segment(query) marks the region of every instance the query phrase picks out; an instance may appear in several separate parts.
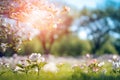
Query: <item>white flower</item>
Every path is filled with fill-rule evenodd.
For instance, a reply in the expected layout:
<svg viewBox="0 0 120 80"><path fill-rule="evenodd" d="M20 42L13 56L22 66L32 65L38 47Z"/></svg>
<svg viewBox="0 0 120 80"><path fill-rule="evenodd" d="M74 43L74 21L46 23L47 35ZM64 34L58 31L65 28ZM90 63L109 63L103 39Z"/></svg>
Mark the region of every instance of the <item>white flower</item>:
<svg viewBox="0 0 120 80"><path fill-rule="evenodd" d="M43 62L45 62L45 58L44 57L40 57L37 61L38 63Z"/></svg>
<svg viewBox="0 0 120 80"><path fill-rule="evenodd" d="M115 60L119 57L117 55L113 55L113 60Z"/></svg>
<svg viewBox="0 0 120 80"><path fill-rule="evenodd" d="M113 68L119 68L119 64L117 63L113 63Z"/></svg>
<svg viewBox="0 0 120 80"><path fill-rule="evenodd" d="M86 54L86 57L89 58L90 58L90 54Z"/></svg>
<svg viewBox="0 0 120 80"><path fill-rule="evenodd" d="M23 66L24 66L24 67L29 65L27 61L26 60L22 60L17 63L21 65Z"/></svg>
<svg viewBox="0 0 120 80"><path fill-rule="evenodd" d="M0 65L3 65L3 62L0 62Z"/></svg>
<svg viewBox="0 0 120 80"><path fill-rule="evenodd" d="M17 66L16 66L14 70L15 72L21 70L23 69L21 68Z"/></svg>
<svg viewBox="0 0 120 80"><path fill-rule="evenodd" d="M38 72L38 68L34 68L34 71L37 72Z"/></svg>
<svg viewBox="0 0 120 80"><path fill-rule="evenodd" d="M3 51L4 52L5 52L7 47L7 43L1 43L1 47Z"/></svg>
<svg viewBox="0 0 120 80"><path fill-rule="evenodd" d="M101 62L97 65L100 67L101 67L106 63L102 62Z"/></svg>
<svg viewBox="0 0 120 80"><path fill-rule="evenodd" d="M6 62L5 67L9 68L11 66L9 65L11 64L7 63Z"/></svg>
<svg viewBox="0 0 120 80"><path fill-rule="evenodd" d="M111 62L109 63L113 62L110 58L108 61L109 62Z"/></svg>
<svg viewBox="0 0 120 80"><path fill-rule="evenodd" d="M34 62L40 59L41 58L41 54L33 53L29 56L29 59Z"/></svg>
<svg viewBox="0 0 120 80"><path fill-rule="evenodd" d="M114 62L113 63L113 67L114 69L119 68L120 68L120 62L118 61Z"/></svg>
<svg viewBox="0 0 120 80"><path fill-rule="evenodd" d="M51 63L46 64L43 68L44 71L49 72L57 72L58 70L58 69L55 63L49 62Z"/></svg>

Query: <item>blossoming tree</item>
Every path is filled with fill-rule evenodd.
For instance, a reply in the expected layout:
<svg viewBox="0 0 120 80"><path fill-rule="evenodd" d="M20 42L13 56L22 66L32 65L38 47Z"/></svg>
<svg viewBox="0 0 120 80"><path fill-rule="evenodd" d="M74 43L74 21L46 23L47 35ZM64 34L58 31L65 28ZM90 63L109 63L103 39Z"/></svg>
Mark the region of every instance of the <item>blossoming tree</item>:
<svg viewBox="0 0 120 80"><path fill-rule="evenodd" d="M6 16L8 18L12 19L16 21L16 27L20 29L22 28L22 29L26 30L26 28L33 29L30 31L26 34L29 39L31 39L33 35L34 32L35 34L35 31L39 30L39 34L38 36L40 40L45 54L49 54L52 46L56 39L60 38L62 35L67 34L70 32L69 29L69 27L72 21L72 19L67 13L69 10L69 8L67 7L58 6L54 4L50 1L44 0L2 0L1 2L2 4L0 14ZM23 32L25 31L20 31ZM35 30L33 30L34 28ZM26 26L28 27L25 27Z"/></svg>

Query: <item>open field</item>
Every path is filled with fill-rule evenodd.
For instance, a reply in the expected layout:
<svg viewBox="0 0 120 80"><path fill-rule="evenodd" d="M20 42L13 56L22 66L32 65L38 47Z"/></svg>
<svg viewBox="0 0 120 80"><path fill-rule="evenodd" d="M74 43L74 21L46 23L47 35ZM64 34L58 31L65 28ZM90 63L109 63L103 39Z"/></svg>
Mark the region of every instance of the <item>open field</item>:
<svg viewBox="0 0 120 80"><path fill-rule="evenodd" d="M93 58L95 57L89 54L85 56L81 56L76 58L72 57L55 57L51 55L49 55L51 56L47 59L45 61L43 56L39 57L40 60L42 60L38 63L36 58L36 61L31 61L34 60L35 60L35 54L33 54L29 56L20 56L14 55L13 57L7 58L6 57L0 58L1 63L0 68L0 80L119 80L120 76L120 67L119 56L115 55L105 55ZM27 61L29 62L24 62ZM37 69L39 68L40 70Z"/></svg>

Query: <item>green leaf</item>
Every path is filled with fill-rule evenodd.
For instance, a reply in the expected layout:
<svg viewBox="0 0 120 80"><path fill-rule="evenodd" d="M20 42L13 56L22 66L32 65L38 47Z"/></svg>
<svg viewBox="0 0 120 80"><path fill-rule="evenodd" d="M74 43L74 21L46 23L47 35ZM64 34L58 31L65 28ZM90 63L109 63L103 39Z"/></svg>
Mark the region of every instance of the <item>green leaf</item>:
<svg viewBox="0 0 120 80"><path fill-rule="evenodd" d="M29 60L25 60L30 64L31 64L31 61Z"/></svg>
<svg viewBox="0 0 120 80"><path fill-rule="evenodd" d="M47 64L46 62L41 62L40 64L39 62L39 67L43 67L46 63Z"/></svg>
<svg viewBox="0 0 120 80"><path fill-rule="evenodd" d="M31 67L32 68L38 67L38 65L36 64L32 64Z"/></svg>
<svg viewBox="0 0 120 80"><path fill-rule="evenodd" d="M24 72L26 71L21 69L17 71Z"/></svg>
<svg viewBox="0 0 120 80"><path fill-rule="evenodd" d="M17 64L18 67L23 68L24 68L21 64Z"/></svg>

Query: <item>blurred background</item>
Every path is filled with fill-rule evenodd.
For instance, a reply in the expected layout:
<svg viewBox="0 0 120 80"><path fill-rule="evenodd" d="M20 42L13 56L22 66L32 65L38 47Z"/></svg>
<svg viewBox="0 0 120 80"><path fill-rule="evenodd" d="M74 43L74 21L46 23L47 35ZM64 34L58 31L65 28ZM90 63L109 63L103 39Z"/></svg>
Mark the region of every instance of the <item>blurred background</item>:
<svg viewBox="0 0 120 80"><path fill-rule="evenodd" d="M28 55L32 53L37 52L43 54L51 54L57 56L75 56L84 55L89 53L90 54L100 55L105 54L120 54L120 0L50 0L56 4L58 4L64 6L64 5L70 7L70 10L66 17L66 14L65 17L67 18L62 17L59 18L64 19L64 24L63 22L62 27L59 27L59 31L54 31L48 34L47 34L41 31L41 34L38 35L34 37L30 40L27 40L22 43L17 50L13 49L15 46L10 47L5 50L3 50L4 44L1 44L4 42L3 38L0 38L1 47L0 50L1 56L5 55L6 56L10 56L14 54L15 53L22 55ZM2 30L1 28L1 32L0 34L2 34ZM56 25L53 26L56 27ZM45 36L44 34L45 34L47 35ZM47 38L42 38L45 37L46 37ZM15 42L11 43L14 44L14 43Z"/></svg>

